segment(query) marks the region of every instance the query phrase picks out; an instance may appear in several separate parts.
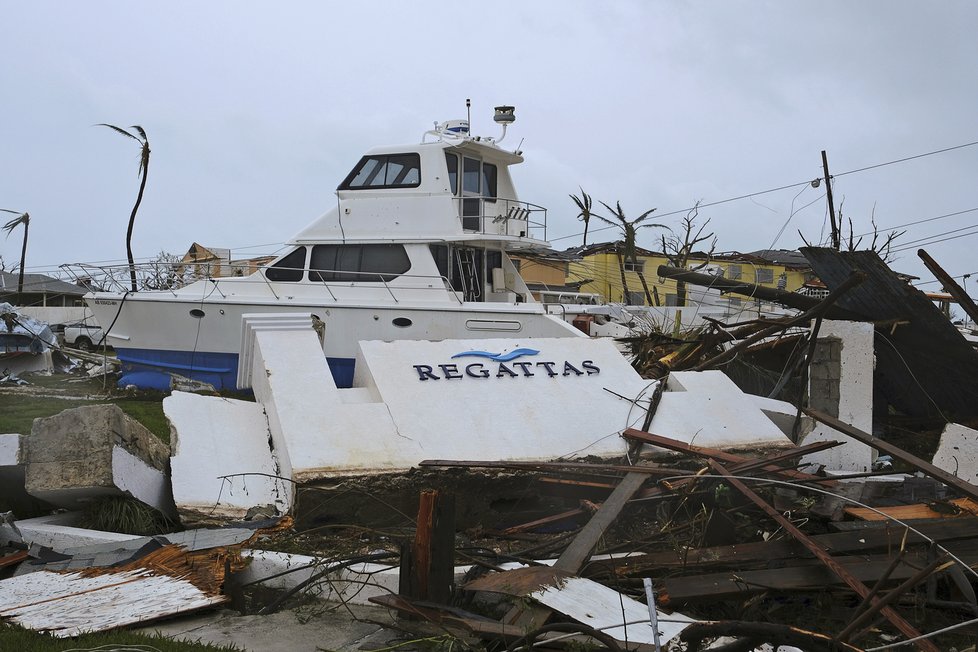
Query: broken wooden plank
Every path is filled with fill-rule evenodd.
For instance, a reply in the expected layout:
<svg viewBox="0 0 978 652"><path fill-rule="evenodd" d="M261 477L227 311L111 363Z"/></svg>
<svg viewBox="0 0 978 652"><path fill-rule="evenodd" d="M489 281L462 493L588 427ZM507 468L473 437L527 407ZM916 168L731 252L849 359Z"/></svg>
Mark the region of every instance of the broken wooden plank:
<svg viewBox="0 0 978 652"><path fill-rule="evenodd" d="M810 479L817 476L777 466L776 462L799 457L840 445L842 442L824 441L776 452L760 458L751 458L711 448L695 446L678 440L637 430L629 427L621 435L627 439L638 441L670 450L708 459L714 459L725 463L749 465L737 471L742 472L759 468L768 471L800 479Z"/></svg>
<svg viewBox="0 0 978 652"><path fill-rule="evenodd" d="M855 617L835 638L840 641L846 641L857 631L860 626L868 622L884 607L892 603L909 590L925 580L933 574L951 568L955 562L947 562L942 558L934 560L929 564L909 578L899 586L886 594L860 614Z"/></svg>
<svg viewBox="0 0 978 652"><path fill-rule="evenodd" d="M951 295L962 309L966 312L974 323L978 323L978 307L962 287L923 249L918 249L917 255L924 263L927 267L941 283L945 291Z"/></svg>
<svg viewBox="0 0 978 652"><path fill-rule="evenodd" d="M522 636L523 632L515 627L506 625L490 619L453 608L410 600L403 596L391 594L368 597L369 602L393 609L405 615L424 620L445 627L454 627L461 630L485 636L507 640L514 640Z"/></svg>
<svg viewBox="0 0 978 652"><path fill-rule="evenodd" d="M845 508L844 513L849 516L869 521L878 521L892 519L903 521L915 519L937 519L960 518L978 516L978 502L968 498L960 498L945 502L938 502L880 507L876 508L852 507Z"/></svg>
<svg viewBox="0 0 978 652"><path fill-rule="evenodd" d="M410 554L404 555L406 563L402 563L399 592L406 597L446 604L450 601L454 570L454 496L434 490L424 490L420 495L415 538Z"/></svg>
<svg viewBox="0 0 978 652"><path fill-rule="evenodd" d="M632 555L623 558L594 561L588 565L589 574L606 571L622 576L633 576L657 570L674 570L686 567L691 569L729 565L740 568L746 568L753 564L767 564L783 560L794 560L814 557L812 553L794 538L700 548L685 548L680 551L664 551ZM898 548L905 535L907 546L930 545L931 541L945 543L957 540L978 539L978 518L966 517L960 519L922 523L915 526L921 535L889 522L876 522L872 528L810 536L811 540L831 554L865 555L877 550L890 550Z"/></svg>
<svg viewBox="0 0 978 652"><path fill-rule="evenodd" d="M580 516L586 513L583 509L578 508L570 510L511 527L504 529L501 533L505 535L515 534L560 522Z"/></svg>
<svg viewBox="0 0 978 652"><path fill-rule="evenodd" d="M643 485L648 476L639 472L631 472L626 475L608 498L559 557L553 568L571 573L577 573L606 530L617 517L626 504ZM537 629L549 618L551 610L539 607L525 610L518 606L510 610L503 619L505 623L515 625L524 630L529 631Z"/></svg>
<svg viewBox="0 0 978 652"><path fill-rule="evenodd" d="M865 599L871 590L825 551L812 542L810 538L742 482L734 477L718 462L711 460L710 465L719 474L725 476L724 481L731 485L773 519L785 530L805 546L836 575L846 583L851 589ZM914 639L920 636L920 632L890 607L884 607L879 611L893 626L910 639ZM925 638L914 643L918 648L927 652L939 652L937 648Z"/></svg>
<svg viewBox="0 0 978 652"><path fill-rule="evenodd" d="M622 474L632 472L645 473L649 475L670 476L686 472L681 469L652 465L635 466L578 462L544 462L445 460L422 460L418 465L423 467L482 468L533 471L558 472L564 471L571 472L582 472L604 474Z"/></svg>
<svg viewBox="0 0 978 652"><path fill-rule="evenodd" d="M516 597L523 597L546 586L558 586L565 580L574 576L574 574L545 565L512 569L504 572L491 573L466 583L462 588L472 591L483 591L495 593L500 593Z"/></svg>
<svg viewBox="0 0 978 652"><path fill-rule="evenodd" d="M884 441L843 422L836 418L818 411L805 408L804 413L848 436L872 447L912 466L929 476L934 478L957 490L966 496L978 501L978 487L961 479L942 469L911 454L888 442Z"/></svg>

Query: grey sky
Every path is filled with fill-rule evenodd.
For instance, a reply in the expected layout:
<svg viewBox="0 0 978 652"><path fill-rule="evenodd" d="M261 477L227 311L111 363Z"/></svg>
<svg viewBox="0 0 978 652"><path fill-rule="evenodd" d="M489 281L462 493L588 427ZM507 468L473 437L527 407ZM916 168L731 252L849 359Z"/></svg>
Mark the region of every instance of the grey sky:
<svg viewBox="0 0 978 652"><path fill-rule="evenodd" d="M417 141L433 121L464 117L466 96L473 100L473 132L496 136L491 107L508 102L517 106L517 121L503 145L522 146L527 162L514 171L522 199L549 207L550 235L557 249L579 244L581 227L568 196L580 188L634 216L654 206L662 213L821 177L820 150L826 149L834 174L978 140L978 4L971 2L558 2L167 2L0 2L4 33L0 48L0 207L31 212L28 270L44 272L64 262L125 260L125 225L137 190L138 145L94 124L143 125L153 149L146 195L132 239L137 259L165 251L182 255L192 242L232 249L237 257L271 251L335 203L334 188L365 149L375 145ZM834 193L859 234L868 230L871 211L882 228L978 207L978 145L838 178ZM803 186L704 209L724 251L768 248L794 208L815 202L794 216L775 247L799 246L798 228L812 241L826 236L824 187ZM909 228L896 268L930 278L917 260L913 240L953 230L978 231L978 210ZM925 246L954 275L978 271L978 234ZM0 242L6 268L19 260L20 232ZM638 243L654 249L658 233L645 228ZM612 230L595 233L590 242L616 238ZM674 227L681 214L661 218Z"/></svg>

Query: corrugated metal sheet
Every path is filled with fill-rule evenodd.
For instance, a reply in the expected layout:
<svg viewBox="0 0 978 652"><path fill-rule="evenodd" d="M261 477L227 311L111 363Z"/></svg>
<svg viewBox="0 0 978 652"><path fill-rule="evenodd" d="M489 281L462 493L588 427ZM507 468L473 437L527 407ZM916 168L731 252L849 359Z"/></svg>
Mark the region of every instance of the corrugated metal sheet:
<svg viewBox="0 0 978 652"><path fill-rule="evenodd" d="M61 573L40 571L0 582L0 615L25 628L48 632L59 637L75 636L85 632L103 631L224 603L229 599L222 595L209 595L187 580L141 570L86 576L80 573Z"/></svg>
<svg viewBox="0 0 978 652"><path fill-rule="evenodd" d="M836 288L855 271L863 272L867 279L839 299L836 305L866 316L867 321L892 322L891 326L877 327L875 384L890 404L910 416L942 416L952 419L978 416L978 354L936 306L921 292L903 281L872 251L841 252L825 248L806 247L801 249L817 275L830 290Z"/></svg>

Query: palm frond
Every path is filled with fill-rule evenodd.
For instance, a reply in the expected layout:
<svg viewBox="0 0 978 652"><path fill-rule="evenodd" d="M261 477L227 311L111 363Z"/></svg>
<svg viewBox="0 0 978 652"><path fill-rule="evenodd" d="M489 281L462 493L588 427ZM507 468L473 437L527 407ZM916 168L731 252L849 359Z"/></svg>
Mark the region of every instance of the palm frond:
<svg viewBox="0 0 978 652"><path fill-rule="evenodd" d="M142 138L143 142L149 142L145 131L140 125L134 125L129 128L136 130Z"/></svg>
<svg viewBox="0 0 978 652"><path fill-rule="evenodd" d="M616 219L623 225L627 223L627 221L625 218L619 202L616 204L616 208L612 208L611 206L601 200L600 202L607 210L611 212ZM605 220L612 224L615 223Z"/></svg>
<svg viewBox="0 0 978 652"><path fill-rule="evenodd" d="M13 219L4 224L0 229L1 229L7 232L8 237L15 228L21 225L25 225L29 224L29 214L25 212L21 214L16 218ZM4 209L0 209L6 212L15 213L17 212Z"/></svg>
<svg viewBox="0 0 978 652"><path fill-rule="evenodd" d="M115 131L120 134L136 140L137 142L141 142L139 138L128 131L124 129L114 125L103 123L99 123L95 126L101 126L109 128Z"/></svg>

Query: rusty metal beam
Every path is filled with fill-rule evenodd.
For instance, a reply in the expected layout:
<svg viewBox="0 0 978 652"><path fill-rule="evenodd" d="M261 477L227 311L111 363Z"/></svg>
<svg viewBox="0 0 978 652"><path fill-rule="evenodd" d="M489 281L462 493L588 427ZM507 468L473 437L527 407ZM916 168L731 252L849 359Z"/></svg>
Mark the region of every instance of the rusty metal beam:
<svg viewBox="0 0 978 652"><path fill-rule="evenodd" d="M958 304L971 318L973 322L978 323L978 307L975 303L960 285L931 257L927 253L924 249L919 249L917 253L926 266L942 284L945 290L956 300Z"/></svg>
<svg viewBox="0 0 978 652"><path fill-rule="evenodd" d="M855 577L822 548L745 484L736 478L718 462L711 460L709 465L718 473L727 477L723 479L736 489L774 520L787 532L800 542L819 560L854 591L863 598L867 598L871 590ZM884 606L879 609L881 614L903 634L911 639L919 638L922 634L890 607ZM941 652L929 641L923 638L914 644L923 652ZM875 606L879 601L874 599L871 603Z"/></svg>
<svg viewBox="0 0 978 652"><path fill-rule="evenodd" d="M831 441L814 443L777 452L759 459L753 459L716 449L696 446L677 440L630 428L621 433L624 438L703 458L712 459L731 464L746 465L737 469L738 472L760 469L790 476L794 479L810 479L816 476L791 469L786 469L775 465L776 462L816 452L837 446L842 443Z"/></svg>

